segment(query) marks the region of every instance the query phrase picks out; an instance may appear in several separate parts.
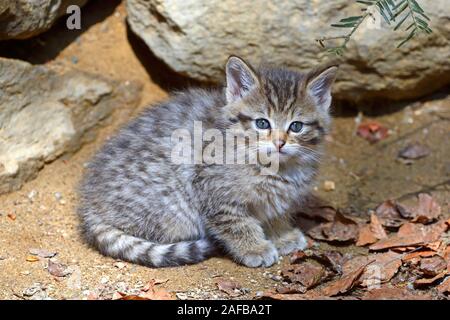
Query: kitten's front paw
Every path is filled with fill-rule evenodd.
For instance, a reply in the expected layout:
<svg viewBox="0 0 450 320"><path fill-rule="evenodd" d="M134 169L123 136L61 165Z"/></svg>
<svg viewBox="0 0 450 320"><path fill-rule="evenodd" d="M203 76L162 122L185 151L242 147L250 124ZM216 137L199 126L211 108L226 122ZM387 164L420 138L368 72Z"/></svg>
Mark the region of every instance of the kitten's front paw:
<svg viewBox="0 0 450 320"><path fill-rule="evenodd" d="M266 241L261 245L257 248L253 248L247 252L242 255L239 259L241 263L248 267L269 267L274 264L279 260L278 252L276 248L270 241Z"/></svg>
<svg viewBox="0 0 450 320"><path fill-rule="evenodd" d="M279 238L276 242L276 246L278 250L281 255L287 255L295 251L305 249L307 246L307 240L303 233L298 229L293 229Z"/></svg>

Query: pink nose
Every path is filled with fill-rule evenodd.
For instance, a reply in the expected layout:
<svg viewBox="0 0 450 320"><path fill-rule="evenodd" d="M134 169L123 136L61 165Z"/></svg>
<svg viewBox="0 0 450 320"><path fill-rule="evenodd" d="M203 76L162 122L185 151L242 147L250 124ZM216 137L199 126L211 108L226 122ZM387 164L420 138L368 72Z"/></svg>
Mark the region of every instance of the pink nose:
<svg viewBox="0 0 450 320"><path fill-rule="evenodd" d="M281 139L276 140L274 141L274 145L275 145L278 151L280 151L284 145L285 145L286 141Z"/></svg>

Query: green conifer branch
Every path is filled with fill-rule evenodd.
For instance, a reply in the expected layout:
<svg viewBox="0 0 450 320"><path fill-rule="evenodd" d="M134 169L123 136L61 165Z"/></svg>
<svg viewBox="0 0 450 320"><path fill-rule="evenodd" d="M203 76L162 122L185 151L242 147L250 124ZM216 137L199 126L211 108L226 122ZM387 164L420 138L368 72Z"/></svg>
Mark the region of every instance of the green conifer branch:
<svg viewBox="0 0 450 320"><path fill-rule="evenodd" d="M353 35L361 25L364 20L371 15L371 8L376 7L380 14L389 26L393 22L397 23L393 29L395 31L399 30L408 20L409 22L408 27L404 29L409 34L397 45L398 49L420 33L431 34L432 30L429 26L430 19L419 4L417 0L356 0L356 2L365 6L361 9L364 14L357 16L353 16L341 19L338 23L331 24L332 27L339 28L346 28L351 30L347 33L339 36L329 37L323 37L315 40L330 52L338 55L342 55L348 43ZM342 39L342 43L339 46L327 47L325 42L332 40L339 40Z"/></svg>

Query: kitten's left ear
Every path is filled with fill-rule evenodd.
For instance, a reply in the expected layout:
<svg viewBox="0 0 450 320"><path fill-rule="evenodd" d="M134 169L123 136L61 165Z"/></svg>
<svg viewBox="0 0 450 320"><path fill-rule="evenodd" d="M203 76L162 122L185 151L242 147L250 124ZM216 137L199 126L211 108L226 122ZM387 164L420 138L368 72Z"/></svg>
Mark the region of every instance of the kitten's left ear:
<svg viewBox="0 0 450 320"><path fill-rule="evenodd" d="M331 104L331 87L336 77L338 69L338 65L329 65L314 70L307 74L306 89L307 93L315 100L316 104L324 110L328 110Z"/></svg>
<svg viewBox="0 0 450 320"><path fill-rule="evenodd" d="M236 56L231 56L228 60L226 66L226 98L228 103L233 102L241 98L252 89L260 83L256 74L251 67L240 58Z"/></svg>

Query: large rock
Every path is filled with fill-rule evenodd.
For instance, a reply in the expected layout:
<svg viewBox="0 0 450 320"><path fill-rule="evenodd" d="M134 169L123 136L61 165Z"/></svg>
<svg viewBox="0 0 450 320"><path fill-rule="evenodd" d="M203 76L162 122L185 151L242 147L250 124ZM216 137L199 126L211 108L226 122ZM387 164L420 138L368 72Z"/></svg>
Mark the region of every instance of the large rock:
<svg viewBox="0 0 450 320"><path fill-rule="evenodd" d="M346 30L330 27L331 23L348 16L360 14L360 6L349 0L318 1L306 0L270 0L264 1L242 0L211 0L207 1L189 0L127 0L128 20L132 30L144 40L152 52L178 73L203 81L221 82L224 62L229 54L237 54L257 63L261 61L305 69L331 58L328 54L315 43L316 38L340 34ZM434 32L431 36L421 35L400 49L395 48L405 33L393 31L384 21L380 23L367 20L355 34L344 57L340 74L335 89L336 97L351 100L378 98L403 99L418 97L442 87L450 82L450 6L448 0L427 0L420 3L431 18Z"/></svg>
<svg viewBox="0 0 450 320"><path fill-rule="evenodd" d="M92 138L92 130L100 121L108 116L116 108L128 105L136 106L139 100L141 89L140 85L130 82L123 83L104 79L100 77L74 70L67 70L53 69L43 66L33 66L23 61L0 58L0 193L19 189L24 182L35 177L40 168L46 163L67 152L77 150L88 138Z"/></svg>
<svg viewBox="0 0 450 320"><path fill-rule="evenodd" d="M49 29L58 18L66 14L66 10L69 5L75 5L82 6L89 0L2 0L0 2L0 40L9 39L25 39L43 32Z"/></svg>

